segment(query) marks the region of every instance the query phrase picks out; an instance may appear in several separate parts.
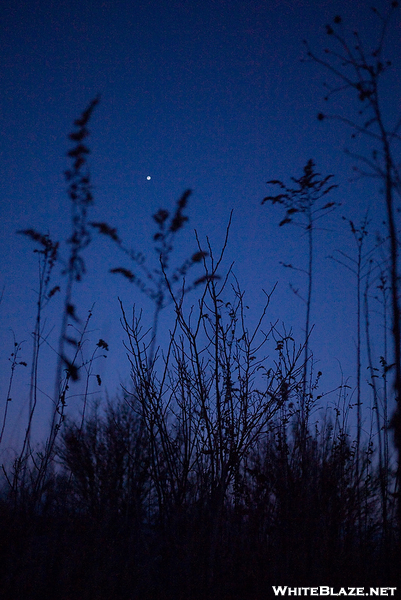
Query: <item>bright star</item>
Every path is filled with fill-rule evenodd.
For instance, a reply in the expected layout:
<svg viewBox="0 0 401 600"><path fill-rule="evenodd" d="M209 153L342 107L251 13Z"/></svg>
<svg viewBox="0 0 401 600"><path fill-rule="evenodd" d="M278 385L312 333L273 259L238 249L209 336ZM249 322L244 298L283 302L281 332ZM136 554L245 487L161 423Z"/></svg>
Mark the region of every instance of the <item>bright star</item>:
<svg viewBox="0 0 401 600"><path fill-rule="evenodd" d="M149 174L147 177L147 180L151 180L151 176Z"/></svg>

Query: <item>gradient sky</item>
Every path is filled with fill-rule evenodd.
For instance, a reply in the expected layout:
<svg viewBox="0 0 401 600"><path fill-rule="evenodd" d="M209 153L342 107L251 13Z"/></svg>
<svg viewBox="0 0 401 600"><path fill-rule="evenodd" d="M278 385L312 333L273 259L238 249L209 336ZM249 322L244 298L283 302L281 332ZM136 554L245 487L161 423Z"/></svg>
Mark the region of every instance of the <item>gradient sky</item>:
<svg viewBox="0 0 401 600"><path fill-rule="evenodd" d="M263 288L268 292L279 282L266 321L283 321L301 344L304 306L289 288L289 282L305 290L305 279L281 267L281 261L305 268L306 241L295 226L278 227L284 211L260 202L270 192L266 180L299 177L308 159L313 158L320 174L334 174L339 187L331 197L343 206L327 219L317 237L316 286L312 308L313 336L311 342L318 368L323 371L322 393L340 384L341 370L355 385L355 284L352 274L327 258L336 248L354 256L354 242L341 216L360 221L369 207L371 244L382 220L382 200L377 183L370 180L351 181L353 162L342 152L350 143L350 130L332 122L318 122L315 115L325 108L323 82L329 79L318 65L302 63L304 38L319 52L328 42L324 27L339 13L350 30L357 28L368 43L375 38L376 19L365 0L297 0L105 1L17 1L1 3L0 14L1 137L0 142L0 250L3 258L0 283L4 290L0 311L1 420L7 391L13 336L23 344L21 359L30 362L37 284L37 259L30 242L15 232L30 227L64 241L69 234L69 206L63 174L68 165L66 154L72 122L99 92L102 97L90 123L90 163L95 201L90 220L109 222L129 246L144 253L155 267L157 262L150 245L154 228L151 216L160 208L171 208L186 188L194 190L188 207L189 225L180 233L177 262L196 250L195 228L203 244L207 234L216 253L221 247L231 209L234 213L224 268L234 262L234 271L245 292L252 325L263 307ZM143 308L145 321L153 311L148 301L123 279L107 274L110 267L131 266L106 240L96 239L86 253L88 274L77 290L76 300L82 319L95 301L92 339L104 338L110 345L110 357L98 368L110 397L122 382L128 382L129 368L122 345L118 295L128 308L134 303ZM388 37L388 53L395 65L385 81L385 111L390 120L399 109L399 84L395 83L401 60L399 20ZM10 415L10 441L22 429L28 401L29 372L17 371ZM46 422L53 385L46 376L52 364L51 352L43 354L43 395L37 421ZM47 315L48 342L56 345L59 324L55 310ZM351 109L348 97L339 96L330 104L333 112ZM162 316L168 329L168 309ZM382 10L388 5L382 1L375 4ZM378 326L376 356L380 354Z"/></svg>

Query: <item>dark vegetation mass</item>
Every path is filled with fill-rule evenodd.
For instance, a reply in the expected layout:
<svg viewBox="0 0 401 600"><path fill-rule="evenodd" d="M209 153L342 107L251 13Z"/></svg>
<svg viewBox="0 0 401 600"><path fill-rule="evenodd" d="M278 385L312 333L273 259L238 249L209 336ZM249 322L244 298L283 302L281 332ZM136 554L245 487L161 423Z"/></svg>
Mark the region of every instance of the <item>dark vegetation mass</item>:
<svg viewBox="0 0 401 600"><path fill-rule="evenodd" d="M11 464L4 464L0 503L0 596L9 599L91 599L252 600L272 596L272 585L396 586L400 567L399 536L400 514L399 489L401 438L399 399L401 395L400 321L398 265L399 241L395 203L400 191L398 164L399 123L389 128L381 111L380 82L389 65L382 57L385 31L398 5L394 1L387 16L376 14L380 29L379 45L368 53L355 32L350 42L338 16L326 31L334 45L321 56L306 45L308 59L324 67L333 83L327 96L348 92L356 96L360 109L355 118L346 113L334 116L349 125L354 133L370 140L370 154L356 157L361 167L381 180L386 211L386 235L379 241L381 261L364 247L368 223L347 221L357 246L355 258L339 253L336 259L353 270L357 284L356 389L351 392L344 382L338 386L336 407L319 412L319 421L310 418L318 404L324 402L311 350L316 222L338 207L331 193L336 186L334 175L320 175L312 159L287 182L268 181L271 194L262 201L284 211L279 226L298 225L309 241L304 298L306 307L302 341L266 316L273 290L266 294L266 305L254 329L248 327L244 294L232 271L222 273L222 260L229 238L229 225L223 248L217 253L206 243L176 269L171 265L180 230L186 225L190 191L185 191L172 211L161 209L153 216L156 229L153 242L159 260L157 269L149 269L144 254L132 251L111 225L89 219L93 198L88 163L88 122L100 99L96 98L75 122L66 178L72 216L67 258L61 258L59 243L33 229L18 232L34 241L39 263L37 315L34 328L28 420L22 444ZM89 320L82 322L73 296L85 273L84 251L99 234L131 260L132 269L116 266L111 272L126 279L153 302L153 321L145 324L132 307L120 306L131 381L111 400L91 404L84 392L80 417L68 413L66 399L72 382L90 380L96 355L108 352L108 342L100 338L89 356L83 352ZM38 452L31 429L37 411L44 314L56 295L64 293L50 431ZM380 363L375 365L371 350L372 286L381 296L387 320ZM11 364L9 391L1 416L0 443L7 429L8 401L19 361L19 347L16 341ZM176 316L168 339L159 344L160 314L169 304ZM361 383L362 367L370 374L369 393ZM356 427L348 426L351 403L355 406ZM368 426L362 408L368 403L373 407ZM58 264L64 265L62 282L55 283ZM319 112L318 120L334 118Z"/></svg>

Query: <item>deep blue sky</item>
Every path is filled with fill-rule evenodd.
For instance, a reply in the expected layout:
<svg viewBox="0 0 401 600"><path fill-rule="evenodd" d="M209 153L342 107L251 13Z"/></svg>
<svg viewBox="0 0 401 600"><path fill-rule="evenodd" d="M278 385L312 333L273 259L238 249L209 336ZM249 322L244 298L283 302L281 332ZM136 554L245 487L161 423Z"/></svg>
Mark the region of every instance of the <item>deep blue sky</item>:
<svg viewBox="0 0 401 600"><path fill-rule="evenodd" d="M382 201L377 184L366 180L350 182L353 164L342 151L350 142L350 132L342 126L316 121L318 111L325 108L323 84L328 76L315 64L302 64L304 38L318 51L328 44L324 26L340 13L346 26L359 29L367 42L375 36L376 21L365 0L339 1L330 0L202 1L42 1L20 2L5 2L0 9L1 136L0 143L0 248L3 259L0 285L5 288L0 313L1 419L5 399L13 334L24 343L22 358L30 362L37 266L32 244L14 232L31 227L65 241L69 231L69 209L63 173L68 164L65 154L72 122L99 92L102 98L90 124L91 169L95 200L91 218L115 226L127 244L151 256L152 216L160 207L171 208L185 188L192 188L187 229L181 233L177 262L197 248L193 232L196 228L202 241L208 235L216 252L220 249L231 208L234 212L225 267L235 261L234 269L251 308L251 322L262 308L263 292L279 282L267 321L283 320L302 342L303 305L289 289L289 280L303 289L304 280L280 267L279 260L305 268L305 241L296 227L277 228L284 211L260 203L269 192L266 180L300 175L307 160L312 157L322 175L333 173L340 187L331 196L343 206L327 220L317 242L316 286L311 318L316 325L311 344L323 374L322 392L340 383L339 363L354 385L355 291L351 274L325 257L337 249L353 254L353 240L341 219L342 214L357 221L370 206L372 239L380 226ZM79 287L79 310L82 317L94 301L93 340L103 337L111 344L109 361L100 368L110 396L130 373L122 348L117 295L129 307L134 302L145 309L145 319L151 316L150 303L124 281L106 273L113 266L131 266L117 255L105 240L96 240L87 253L88 275ZM385 97L389 119L399 107L395 73L400 60L399 21L388 39L388 52L395 64ZM27 404L28 377L18 370L9 428L18 433ZM48 315L49 342L56 344L58 323L51 311ZM43 378L43 416L48 412L52 385ZM340 113L351 105L341 96L333 104ZM43 354L44 372L51 363L50 355ZM375 3L382 10L387 2Z"/></svg>

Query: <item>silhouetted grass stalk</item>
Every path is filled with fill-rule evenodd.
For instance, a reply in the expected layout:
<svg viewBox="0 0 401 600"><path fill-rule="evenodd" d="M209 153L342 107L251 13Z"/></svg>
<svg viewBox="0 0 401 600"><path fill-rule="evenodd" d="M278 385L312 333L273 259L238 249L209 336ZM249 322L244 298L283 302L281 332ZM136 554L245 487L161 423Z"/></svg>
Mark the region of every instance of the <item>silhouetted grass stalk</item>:
<svg viewBox="0 0 401 600"><path fill-rule="evenodd" d="M383 75L391 66L391 61L383 58L387 29L399 6L399 2L394 0L389 3L385 14L381 14L376 8L371 9L376 15L378 23L378 32L376 45L370 44L367 50L357 31L353 31L353 38L351 42L342 30L342 18L337 15L334 19L334 28L331 24L326 25L326 31L340 48L326 49L324 59L312 51L306 41L307 56L333 76L335 83L332 87L328 86L327 100L334 94L350 90L360 103L361 107L356 117L350 117L345 113L330 116L322 112L318 114L318 119L322 121L329 118L336 119L353 129L353 139L358 134L372 141L372 154L347 153L352 157L356 158L365 169L358 169L362 175L372 176L381 180L384 186L384 204L387 218L386 225L388 234L390 265L389 271L391 299L394 367L394 388L397 402L391 423L398 455L398 465L397 480L401 479L401 346L399 284L399 236L396 223L395 194L399 193L400 183L399 163L396 146L401 140L399 130L401 120L397 117L394 125L386 125L380 86ZM401 501L398 501L398 520L401 529ZM359 118L363 115L363 121Z"/></svg>
<svg viewBox="0 0 401 600"><path fill-rule="evenodd" d="M314 231L316 222L331 212L338 206L338 202L328 202L323 205L318 204L320 200L338 186L329 183L334 175L329 175L323 178L316 172L313 160L309 160L305 165L303 175L299 178L290 177L296 187L290 187L279 180L271 180L266 183L278 186L282 192L274 196L268 196L263 199L262 204L268 201L274 204L278 203L286 208L285 218L280 222L279 227L291 223L297 225L307 233L308 243L308 265L306 271L301 268L283 264L287 267L304 272L307 277L307 294L304 300L306 305L304 355L304 368L301 397L300 432L301 456L304 452L309 416L309 405L311 401L311 389L307 393L308 381L308 373L311 373L309 345L311 330L310 324L314 273Z"/></svg>

